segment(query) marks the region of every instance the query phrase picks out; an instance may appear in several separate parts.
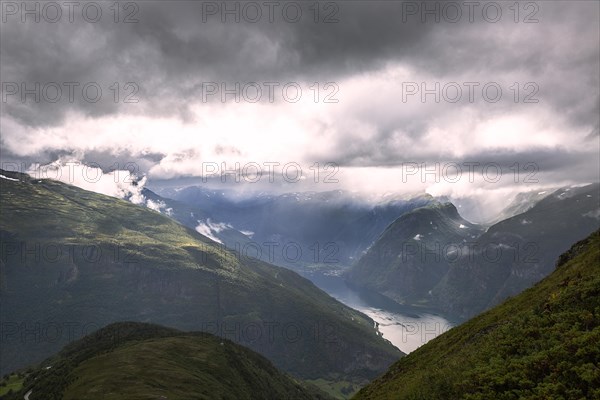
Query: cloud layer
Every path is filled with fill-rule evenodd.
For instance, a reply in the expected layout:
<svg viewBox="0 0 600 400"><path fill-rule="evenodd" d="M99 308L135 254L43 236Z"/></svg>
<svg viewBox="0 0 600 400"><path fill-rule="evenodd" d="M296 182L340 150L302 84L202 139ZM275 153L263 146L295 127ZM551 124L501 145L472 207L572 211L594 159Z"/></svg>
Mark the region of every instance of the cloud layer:
<svg viewBox="0 0 600 400"><path fill-rule="evenodd" d="M546 1L519 3L518 12L507 2L482 2L471 12L459 1L460 18L443 2L328 2L311 9L308 3L280 2L273 10L272 22L261 2L261 18L242 3L230 2L234 14L223 13L223 2L124 2L116 23L114 11L101 2L102 18L96 23L87 22L78 8L71 23L64 12L58 23L21 21L21 10L3 9L0 40L2 82L1 141L3 162L49 162L76 153L83 162L95 162L104 170L132 163L151 180L206 175L208 164L227 165L277 162L279 170L288 163L299 163L308 178L313 178L310 166L330 162L338 166L339 187L381 193L426 190L440 194L468 195L480 191L522 190L598 180L600 82L599 26L600 4L587 1ZM501 167L505 179L495 182L486 181L444 181L443 175L402 178L415 163L426 169L441 165L493 162ZM537 182L524 182L522 178L509 180L515 168L534 164ZM39 82L39 102L31 92L22 99L23 89L34 90ZM298 22L293 22L297 5L303 14ZM63 91L59 100L53 103L58 87ZM497 22L492 22L497 8L502 12ZM240 11L240 23L235 22L236 4ZM93 103L98 87L103 97ZM127 16L138 22L122 23Z"/></svg>

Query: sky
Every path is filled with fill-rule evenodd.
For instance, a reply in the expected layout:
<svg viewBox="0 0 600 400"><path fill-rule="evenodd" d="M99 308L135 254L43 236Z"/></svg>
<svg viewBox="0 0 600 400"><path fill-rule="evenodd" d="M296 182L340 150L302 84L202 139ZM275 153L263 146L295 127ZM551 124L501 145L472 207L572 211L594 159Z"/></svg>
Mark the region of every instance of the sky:
<svg viewBox="0 0 600 400"><path fill-rule="evenodd" d="M119 187L105 190L121 194L125 184L112 170L131 170L150 187L188 182L253 191L350 190L369 196L425 192L464 201L476 199L480 207L501 208L514 193L600 181L600 1L466 2L376 1L216 2L184 1L76 2L0 2L1 168L31 171L50 164L84 176L82 186L95 181L84 174L99 170L107 175L101 182L116 181ZM81 175L69 181L80 185Z"/></svg>

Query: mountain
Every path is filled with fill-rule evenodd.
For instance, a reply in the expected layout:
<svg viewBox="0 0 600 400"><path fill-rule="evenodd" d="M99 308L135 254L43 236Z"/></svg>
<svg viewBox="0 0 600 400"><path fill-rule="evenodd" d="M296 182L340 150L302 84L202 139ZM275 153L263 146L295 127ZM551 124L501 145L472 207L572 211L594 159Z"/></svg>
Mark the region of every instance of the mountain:
<svg viewBox="0 0 600 400"><path fill-rule="evenodd" d="M387 373L362 389L354 399L424 399L470 399L474 400L495 399L600 399L600 304L600 232L596 231L588 238L575 244L569 251L560 257L554 272L530 289L427 343L392 366Z"/></svg>
<svg viewBox="0 0 600 400"><path fill-rule="evenodd" d="M211 219L210 215L202 209L182 202L161 196L148 189L144 188L141 193L145 197L147 206L177 221L183 225L193 229L230 249L239 249L251 242L250 237L233 228L230 224Z"/></svg>
<svg viewBox="0 0 600 400"><path fill-rule="evenodd" d="M435 203L424 207L418 208L403 215L388 227L375 243L347 274L347 280L351 285L377 292L399 303L421 303L430 297L430 292L449 271L454 253L466 242L471 242L483 232L482 227L470 223L462 218L452 203Z"/></svg>
<svg viewBox="0 0 600 400"><path fill-rule="evenodd" d="M159 213L123 200L90 192L52 180L38 180L22 174L1 171L0 186L0 237L1 241L0 288L2 331L2 373L39 361L56 352L67 343L112 322L123 321L151 322L183 330L204 331L228 338L265 356L282 370L300 378L363 382L381 372L403 354L377 334L370 318L340 303L294 272L246 257L238 257L213 241Z"/></svg>
<svg viewBox="0 0 600 400"><path fill-rule="evenodd" d="M141 399L261 399L328 399L327 395L319 393L317 389L303 386L292 378L278 371L267 359L252 351L225 339L201 332L187 333L156 325L125 322L112 324L68 345L57 355L49 358L27 373L22 389L5 399L21 399L29 392L29 400L124 399L130 400Z"/></svg>
<svg viewBox="0 0 600 400"><path fill-rule="evenodd" d="M433 199L426 195L408 199L392 198L376 203L372 203L357 197L351 193L339 190L323 192L303 192L274 195L260 194L243 198L236 198L230 193L220 192L196 186L176 190L170 189L161 194L202 210L212 220L227 224L242 232L248 232L252 242L258 246L266 256L270 245L273 250L269 255L274 256L268 261L297 270L307 265L324 264L328 265L347 266L359 258L392 221L409 210L429 204Z"/></svg>
<svg viewBox="0 0 600 400"><path fill-rule="evenodd" d="M433 301L445 312L465 318L470 317L499 303L508 297L516 295L551 273L554 267L554 260L562 253L568 249L569 243L573 243L589 235L600 227L600 183L585 186L560 189L545 197L526 211L493 225L466 251L452 263L451 269L432 292Z"/></svg>
<svg viewBox="0 0 600 400"><path fill-rule="evenodd" d="M536 203L558 190L559 189L550 189L539 191L520 192L512 200L498 215L488 222L486 224L490 226L503 220L507 219L525 212L532 208Z"/></svg>
<svg viewBox="0 0 600 400"><path fill-rule="evenodd" d="M471 224L460 217L455 207L448 203L417 209L397 219L347 274L348 282L354 286L372 290L400 303L425 305L458 319L467 319L530 287L551 272L556 258L567 249L566 243L572 243L588 235L600 227L600 184L561 189L549 194L536 194L542 198L536 202L529 196L522 197L511 210L521 207L526 211L495 224L483 232L481 227Z"/></svg>

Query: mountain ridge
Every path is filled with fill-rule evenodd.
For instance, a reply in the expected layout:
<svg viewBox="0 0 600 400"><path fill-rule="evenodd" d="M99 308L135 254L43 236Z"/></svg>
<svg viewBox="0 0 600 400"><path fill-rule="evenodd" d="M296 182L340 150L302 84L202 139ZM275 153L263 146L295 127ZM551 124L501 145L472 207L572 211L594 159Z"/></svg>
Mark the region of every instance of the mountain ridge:
<svg viewBox="0 0 600 400"><path fill-rule="evenodd" d="M187 399L191 397L201 399L221 398L242 399L330 399L315 388L302 385L290 377L280 372L264 357L229 340L201 332L184 332L156 325L131 322L120 322L108 325L66 346L57 354L43 361L39 366L28 370L21 391L2 398L13 399L27 397L32 400L89 399L142 399L154 398Z"/></svg>
<svg viewBox="0 0 600 400"><path fill-rule="evenodd" d="M428 298L430 292L450 269L449 253L467 240L471 241L483 233L483 228L462 218L453 204L436 202L429 205L415 209L403 215L390 224L376 241L346 275L348 282L355 286L378 292L399 303L423 303L423 299Z"/></svg>
<svg viewBox="0 0 600 400"><path fill-rule="evenodd" d="M434 209L425 207L411 211L394 221L367 252L351 269L346 276L353 286L375 291L397 302L431 307L456 319L463 320L473 316L532 285L551 272L554 261L566 249L565 242L574 242L588 235L600 226L600 183L585 186L560 189L543 197L522 213L510 217L487 228L456 219L459 214L454 206L448 208L444 216L435 220L440 229L434 232L427 226L432 222L432 216L423 214Z"/></svg>
<svg viewBox="0 0 600 400"><path fill-rule="evenodd" d="M343 305L294 272L253 259L236 255L190 228L185 227L161 214L119 199L90 192L55 181L32 179L28 176L3 172L7 176L20 181L3 180L0 190L2 257L0 274L2 307L2 320L10 324L11 330L2 348L3 373L39 360L68 343L68 324L74 324L78 338L83 335L86 326L97 327L121 320L158 323L184 330L202 330L225 336L266 356L284 371L306 379L348 379L363 383L403 354L377 334L370 318ZM63 330L53 342L44 336L46 330L57 325ZM29 328L35 333L20 340ZM51 251L61 251L61 258Z"/></svg>

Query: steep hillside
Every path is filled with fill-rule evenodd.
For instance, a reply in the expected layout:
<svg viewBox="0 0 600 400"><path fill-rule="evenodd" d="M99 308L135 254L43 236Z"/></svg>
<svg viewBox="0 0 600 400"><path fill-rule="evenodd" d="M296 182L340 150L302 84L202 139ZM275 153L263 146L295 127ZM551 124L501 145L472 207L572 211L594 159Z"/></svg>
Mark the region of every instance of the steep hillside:
<svg viewBox="0 0 600 400"><path fill-rule="evenodd" d="M440 281L449 270L452 259L457 257L451 253L465 242L472 242L483 232L482 228L461 218L456 208L450 203L437 203L414 210L403 215L390 225L363 257L356 263L348 274L347 279L350 284L378 292L400 303L414 303L427 301L430 292Z"/></svg>
<svg viewBox="0 0 600 400"><path fill-rule="evenodd" d="M275 368L268 360L248 349L207 333L186 333L155 325L128 322L110 325L66 346L59 354L44 361L39 367L28 373L22 389L6 399L22 399L28 392L30 400L123 399L216 399L325 399L326 395L301 385Z"/></svg>
<svg viewBox="0 0 600 400"><path fill-rule="evenodd" d="M387 373L362 389L355 399L427 399L505 400L512 399L600 399L600 254L600 232L596 231L588 238L575 244L567 253L561 256L554 272L541 282L512 299L434 339L392 366Z"/></svg>
<svg viewBox="0 0 600 400"><path fill-rule="evenodd" d="M158 213L122 200L90 192L51 180L34 180L22 174L2 172L8 179L0 178L0 237L2 244L0 279L0 315L3 325L1 355L3 373L39 361L56 352L68 342L110 323L124 320L156 323L184 330L200 330L220 335L247 346L270 359L279 368L298 377L309 379L351 380L361 382L381 372L402 354L375 332L372 319L341 304L295 273L247 257L237 257L196 232Z"/></svg>
<svg viewBox="0 0 600 400"><path fill-rule="evenodd" d="M470 317L497 304L509 296L516 295L552 272L556 258L569 248L569 244L581 240L600 227L600 183L587 186L561 189L545 197L525 212L500 222L492 226L482 235L453 262L450 271L432 292L435 303L445 312L465 318Z"/></svg>

